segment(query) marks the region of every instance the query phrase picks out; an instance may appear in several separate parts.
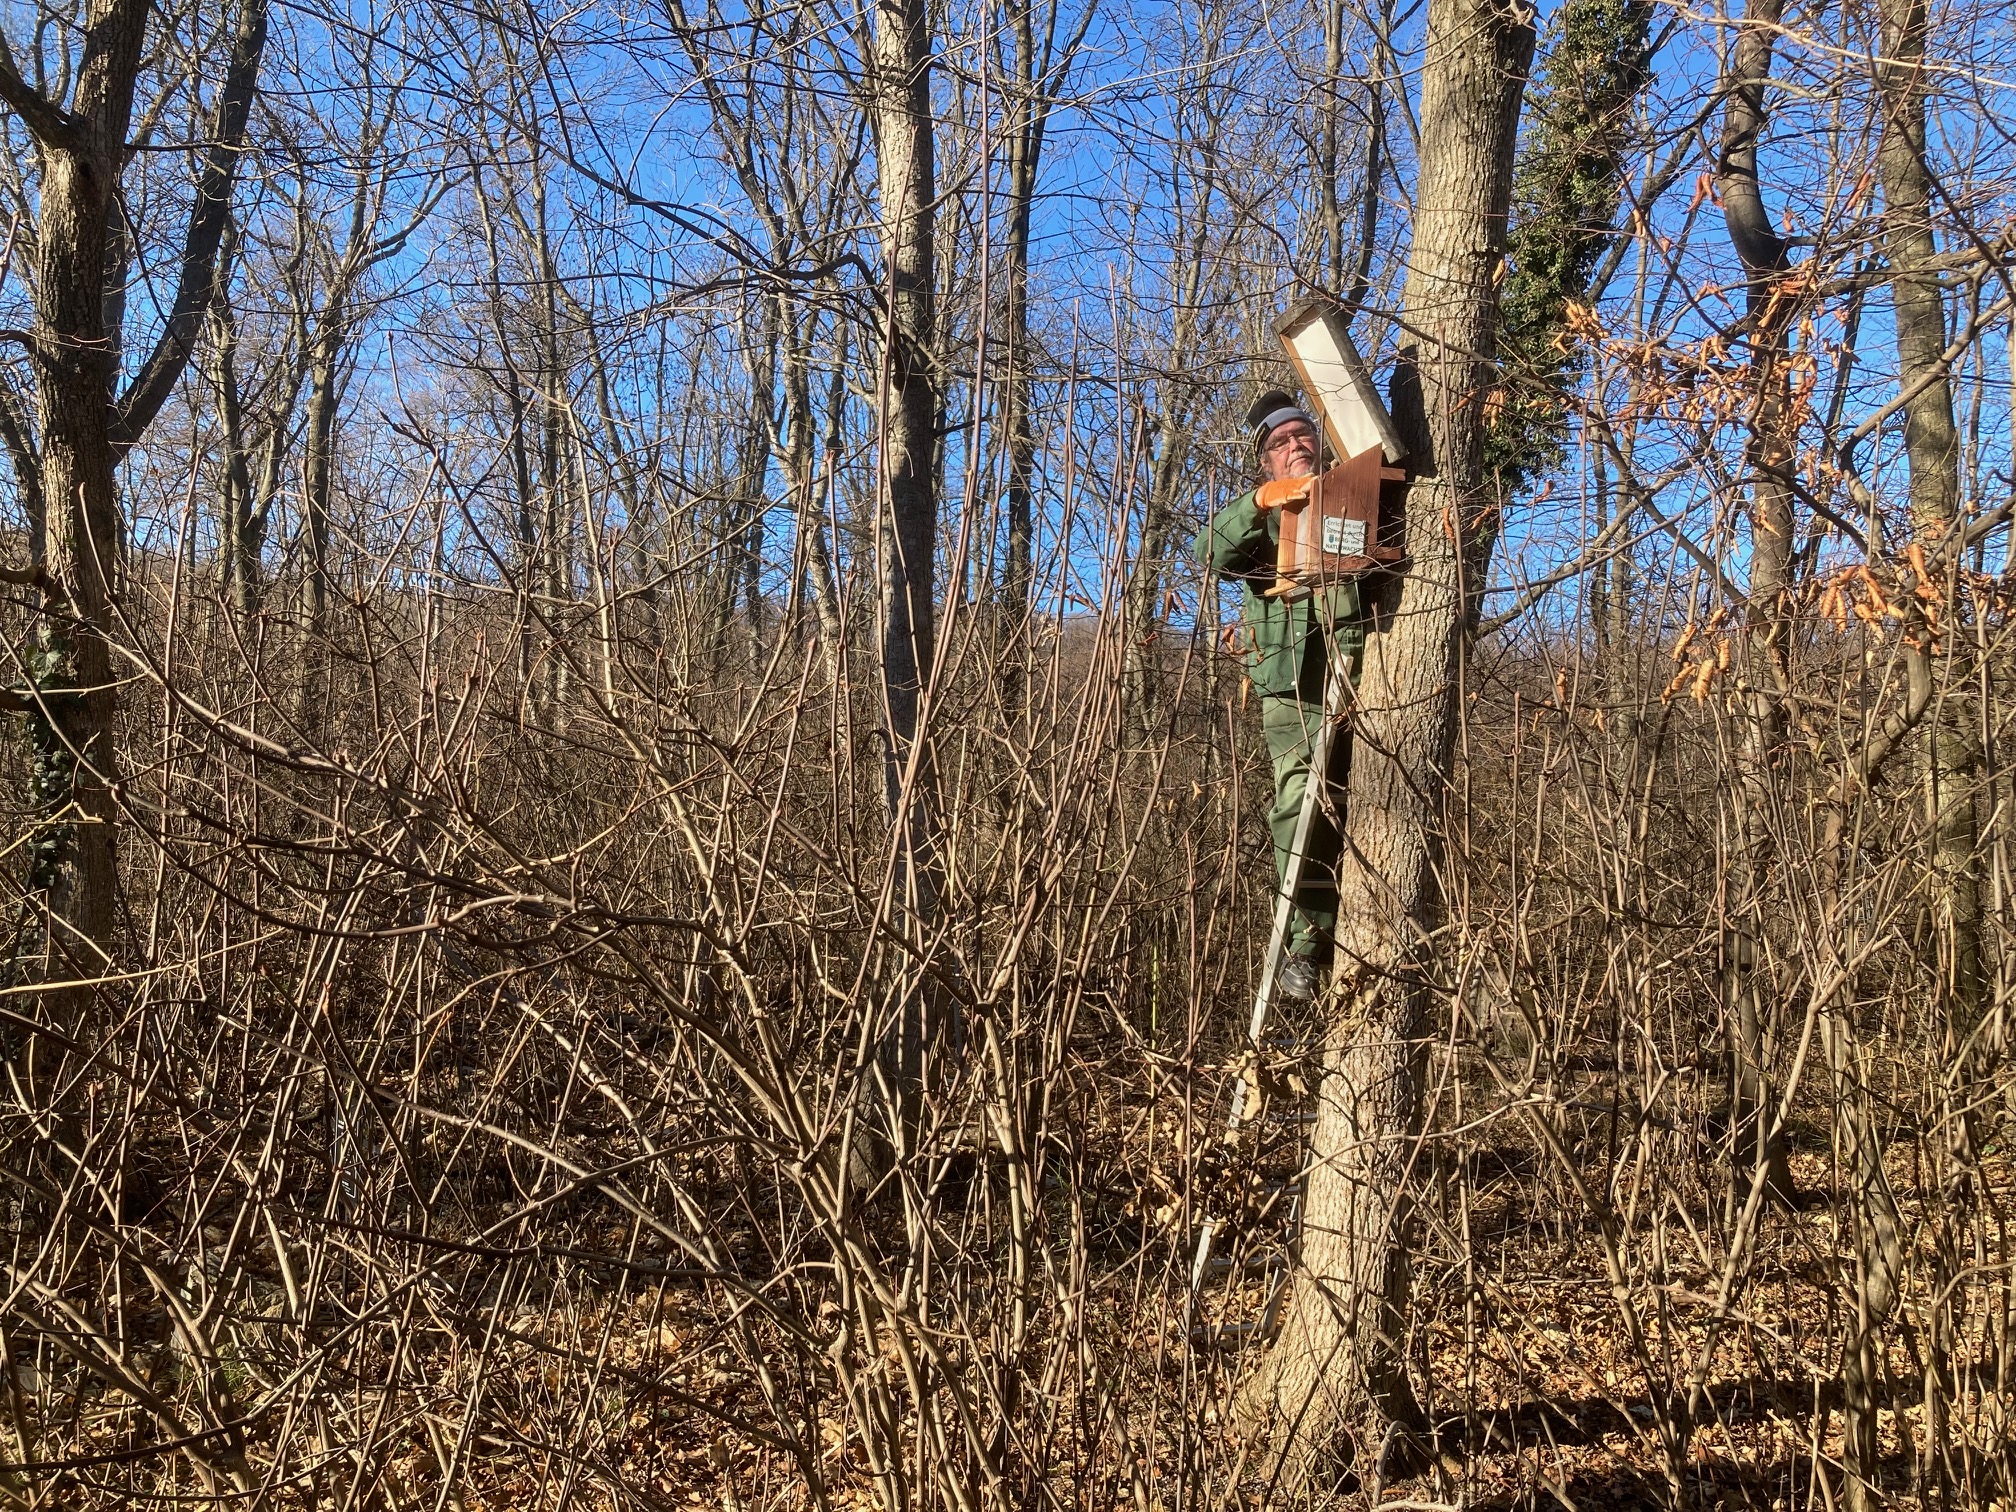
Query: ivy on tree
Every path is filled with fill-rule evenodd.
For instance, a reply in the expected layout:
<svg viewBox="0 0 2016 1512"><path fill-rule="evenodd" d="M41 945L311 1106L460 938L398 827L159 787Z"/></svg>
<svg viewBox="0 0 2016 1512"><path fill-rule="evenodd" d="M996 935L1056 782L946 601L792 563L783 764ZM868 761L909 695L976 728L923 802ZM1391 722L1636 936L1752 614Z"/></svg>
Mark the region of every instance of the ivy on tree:
<svg viewBox="0 0 2016 1512"><path fill-rule="evenodd" d="M1652 6L1645 0L1570 0L1556 13L1544 58L1528 91L1525 131L1515 172L1506 276L1501 289L1500 382L1487 428L1485 463L1506 498L1558 465L1565 453L1565 396L1586 360L1567 317L1571 305L1588 297L1590 280L1614 236L1634 101L1650 80Z"/></svg>

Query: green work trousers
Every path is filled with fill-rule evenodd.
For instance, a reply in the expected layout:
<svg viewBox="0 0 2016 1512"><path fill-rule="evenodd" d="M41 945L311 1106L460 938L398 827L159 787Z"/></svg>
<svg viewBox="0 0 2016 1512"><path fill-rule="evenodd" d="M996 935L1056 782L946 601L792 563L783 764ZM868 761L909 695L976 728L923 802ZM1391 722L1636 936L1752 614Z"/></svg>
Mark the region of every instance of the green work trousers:
<svg viewBox="0 0 2016 1512"><path fill-rule="evenodd" d="M1277 885L1285 885L1291 851L1311 773L1311 757L1314 738L1322 720L1322 704L1290 696L1261 697L1263 727L1274 775L1274 800L1268 814L1277 870ZM1341 846L1338 828L1321 806L1314 813L1287 946L1289 954L1315 957L1328 953L1334 931L1338 901L1336 868ZM1329 798L1340 820L1346 795L1340 781L1349 764L1349 728L1338 731L1330 751Z"/></svg>

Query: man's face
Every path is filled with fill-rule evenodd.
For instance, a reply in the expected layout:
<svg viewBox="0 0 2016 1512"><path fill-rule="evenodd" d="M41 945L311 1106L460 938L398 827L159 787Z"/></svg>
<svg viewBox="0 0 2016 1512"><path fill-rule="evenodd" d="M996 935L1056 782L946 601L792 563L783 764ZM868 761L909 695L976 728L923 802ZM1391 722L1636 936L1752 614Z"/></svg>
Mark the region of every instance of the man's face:
<svg viewBox="0 0 2016 1512"><path fill-rule="evenodd" d="M1262 470L1268 480L1313 476L1317 472L1318 444L1314 428L1305 420L1289 420L1276 427L1269 433L1261 451Z"/></svg>

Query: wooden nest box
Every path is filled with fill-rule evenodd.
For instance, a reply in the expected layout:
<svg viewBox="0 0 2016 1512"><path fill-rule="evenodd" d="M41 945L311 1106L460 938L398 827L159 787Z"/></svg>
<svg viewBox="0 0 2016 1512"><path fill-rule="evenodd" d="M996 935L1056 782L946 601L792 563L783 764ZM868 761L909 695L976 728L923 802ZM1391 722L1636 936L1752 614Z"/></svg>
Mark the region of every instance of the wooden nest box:
<svg viewBox="0 0 2016 1512"><path fill-rule="evenodd" d="M1309 497L1282 510L1275 596L1292 596L1404 564L1404 552L1384 540L1382 528L1397 523L1410 474L1400 464L1408 455L1363 361L1349 337L1341 309L1326 299L1307 299L1292 307L1276 324L1276 331L1321 424L1335 465L1320 475Z"/></svg>

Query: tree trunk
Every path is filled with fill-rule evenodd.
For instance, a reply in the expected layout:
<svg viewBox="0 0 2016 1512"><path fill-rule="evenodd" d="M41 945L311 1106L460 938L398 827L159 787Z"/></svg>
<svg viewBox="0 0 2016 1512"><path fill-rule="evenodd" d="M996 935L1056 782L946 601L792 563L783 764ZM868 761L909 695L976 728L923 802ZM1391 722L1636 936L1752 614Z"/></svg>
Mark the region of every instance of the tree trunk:
<svg viewBox="0 0 2016 1512"><path fill-rule="evenodd" d="M497 365L492 379L504 403L511 471L512 498L511 521L517 560L512 565L516 603L514 617L518 686L536 718L540 712L535 683L535 597L539 559L526 379L517 357L521 340L504 292L514 284L504 265L504 253L491 191L472 153L472 185L485 252L486 310L497 347Z"/></svg>
<svg viewBox="0 0 2016 1512"><path fill-rule="evenodd" d="M32 806L45 819L29 851L29 885L46 907L47 976L96 976L107 964L113 935L115 807L111 795L114 698L106 640L115 593L113 576L123 545L116 479L118 455L109 432L116 374L115 333L106 329L106 277L132 98L148 8L131 0L98 0L85 13L87 44L72 105L57 128L37 130L41 179L37 234L35 365L41 426L40 479L46 510L40 555L47 582L29 667L40 696L30 719Z"/></svg>
<svg viewBox="0 0 2016 1512"><path fill-rule="evenodd" d="M1359 238L1349 286L1346 292L1347 305L1354 311L1364 302L1370 292L1372 267L1379 237L1380 187L1384 172L1384 107L1379 98L1380 78L1374 75L1371 117L1367 127L1365 182L1361 192Z"/></svg>
<svg viewBox="0 0 2016 1512"><path fill-rule="evenodd" d="M1034 588L1034 482L1037 448L1033 419L1034 384L1029 315L1030 251L1034 204L1050 113L1061 93L1096 6L1084 6L1075 31L1058 51L1059 0L1009 0L1005 27L1011 48L1007 71L1012 97L1005 133L1008 145L1004 283L1005 369L1000 427L1006 450L1005 506L1006 555L999 587L998 644L1004 716L1013 721L1027 698L1028 638Z"/></svg>
<svg viewBox="0 0 2016 1512"><path fill-rule="evenodd" d="M1731 1216L1742 1209L1750 1182L1761 1173L1774 1200L1792 1204L1796 1194L1782 1137L1773 1134L1767 1056L1777 1003L1765 1001L1758 976L1758 922L1764 909L1775 802L1776 762L1784 737L1784 709L1772 690L1783 687L1787 605L1794 549L1793 495L1796 425L1792 410L1787 335L1793 309L1786 293L1787 245L1773 228L1758 179L1758 140L1768 119L1764 95L1784 0L1750 0L1734 44L1718 171L1727 234L1747 274L1754 405L1748 454L1751 491L1749 605L1744 646L1748 691L1741 699L1735 844L1727 869L1722 950L1724 1023L1729 1052L1732 1173L1727 1205Z"/></svg>
<svg viewBox="0 0 2016 1512"><path fill-rule="evenodd" d="M1896 1302L1898 1281L1902 1273L1901 1214L1883 1164L1884 1144L1852 1016L1852 1003L1836 1002L1823 1018L1825 1045L1834 1082L1836 1153L1851 1197L1850 1222L1855 1283L1842 1350L1841 1385L1844 1420L1842 1457L1844 1504L1853 1512L1865 1512L1884 1503L1874 1486L1880 1460L1877 1419L1886 1398L1883 1335Z"/></svg>
<svg viewBox="0 0 2016 1512"><path fill-rule="evenodd" d="M242 460L232 463L248 479L228 547L235 612L245 621L257 614L265 594L259 564L290 456L294 415L305 386L310 394L303 441L304 522L310 558L308 588L317 625L326 617L330 457L342 355L351 335L351 295L365 271L403 243L405 233L373 248L365 239L376 220L372 175L360 169L351 201L347 239L340 251L331 246L326 287L318 289L320 225L305 191L295 213L295 241L281 274L292 306L284 378L276 382L255 434L244 435ZM238 404L237 377L227 369L238 353L235 320L228 296L228 280L221 280L216 313L226 359L226 379L217 385L225 402ZM304 712L319 714L313 659L323 654L319 640L310 636L295 692ZM365 132L367 162L384 136L380 129Z"/></svg>
<svg viewBox="0 0 2016 1512"><path fill-rule="evenodd" d="M809 531L808 553L815 604L836 678L846 643L846 621L842 613L839 587L834 566L834 551L826 534L829 517L837 521L835 496L844 448L847 393L848 338L844 325L840 328L828 378L822 441L821 481L816 494L808 497L801 527Z"/></svg>
<svg viewBox="0 0 2016 1512"><path fill-rule="evenodd" d="M302 498L307 555L305 648L302 665L299 725L314 738L326 729L334 700L330 605L334 571L331 559L334 452L346 357L353 326L353 297L372 255L366 238L376 219L367 179L360 175L351 203L347 240L340 255L334 255L322 308L311 322L308 317L309 297L304 289L299 307L307 389L302 460ZM269 491L261 505L260 531L272 497ZM285 427L276 420L276 445ZM268 476L277 484L277 467Z"/></svg>
<svg viewBox="0 0 2016 1512"><path fill-rule="evenodd" d="M334 427L340 396L343 319L333 307L341 295L332 291L331 306L317 327L311 348L304 425L302 472L303 509L307 555L306 574L307 606L299 720L312 739L325 729L334 693L330 618Z"/></svg>
<svg viewBox="0 0 2016 1512"><path fill-rule="evenodd" d="M795 309L789 295L781 291L770 296L775 302L775 319L784 333L782 365L785 406L785 434L775 449L791 489L804 576L810 579L816 629L829 676L837 683L841 668L843 626L826 535L816 454L819 428L811 393L813 311ZM792 587L794 615L799 601L801 571L794 569ZM828 445L827 465L831 467L838 440ZM836 363L836 371L844 366L844 354Z"/></svg>
<svg viewBox="0 0 2016 1512"><path fill-rule="evenodd" d="M1344 214L1340 197L1342 76L1346 9L1343 0L1327 0L1322 11L1324 62L1318 105L1317 160L1318 218L1322 244L1318 260L1319 276L1332 290L1343 292L1346 280Z"/></svg>
<svg viewBox="0 0 2016 1512"><path fill-rule="evenodd" d="M1160 412L1146 421L1156 442L1134 567L1123 588L1122 705L1124 730L1129 741L1145 741L1157 698L1156 670L1163 601L1164 568L1175 537L1177 493L1190 460L1193 416L1199 389L1180 372L1180 365L1196 346L1205 270L1213 232L1210 213L1217 185L1211 167L1216 143L1210 141L1201 155L1205 166L1193 175L1196 185L1193 223L1183 242L1183 262L1173 270L1173 315L1170 338L1171 368L1159 379Z"/></svg>
<svg viewBox="0 0 2016 1512"><path fill-rule="evenodd" d="M528 191L533 216L527 225L519 198L510 201L512 213L532 253L538 289L528 306L537 321L539 446L539 550L534 582L549 646L543 661L542 700L548 725L557 729L564 721L569 689L570 657L551 643L567 635L576 591L574 488L562 442L571 417L568 363L562 351L557 292L559 281L548 220L545 162L539 140L529 138Z"/></svg>
<svg viewBox="0 0 2016 1512"><path fill-rule="evenodd" d="M1943 355L1949 339L1936 267L1937 248L1931 230L1931 182L1926 160L1926 90L1923 65L1927 19L1924 0L1881 0L1882 52L1878 73L1885 117L1878 162L1886 203L1885 254L1891 273L1901 392L1911 396L1904 406L1911 512L1916 539L1928 552L1941 544L1959 513L1959 454L1950 383ZM1933 828L1932 868L1942 990L1954 1052L1969 1037L1978 1019L1984 987L1980 943L1980 910L1974 794L1982 755L1968 723L1969 708L1950 681L1939 693L1939 710L1926 743L1925 779Z"/></svg>
<svg viewBox="0 0 2016 1512"><path fill-rule="evenodd" d="M223 585L234 616L244 625L258 612L260 547L247 539L247 524L253 511L252 439L247 435L237 368L237 320L228 300L220 295L209 312L210 385L215 397L221 457L217 510ZM230 234L220 258L220 283L228 287L236 237Z"/></svg>
<svg viewBox="0 0 2016 1512"><path fill-rule="evenodd" d="M886 298L881 411L881 476L885 513L882 541L882 677L888 740L887 799L891 814L905 831L904 853L913 884L920 874L929 792L921 762L917 790L906 794L906 776L915 762L921 697L935 651L934 580L937 508L933 487L935 431L939 402L935 355L935 179L929 8L924 0L878 0L874 10L874 98Z"/></svg>
<svg viewBox="0 0 2016 1512"><path fill-rule="evenodd" d="M31 807L39 822L27 845L27 885L38 920L16 940L15 961L39 980L100 977L113 960L116 918L115 696L109 642L124 540L117 486L118 461L157 415L199 341L214 290L231 189L266 33L265 0L242 0L183 239L179 281L164 330L125 394L118 397L127 208L120 197L134 98L151 7L139 0L88 0L67 106L22 79L11 53L0 48L0 100L17 115L33 142L39 175L33 332L27 342L39 398L40 446L34 449L10 410L8 446L17 463L32 454L38 477L22 490L39 519L34 550L43 597L25 659L33 687L29 721ZM58 987L51 1017L74 1024L84 1015L88 989Z"/></svg>
<svg viewBox="0 0 2016 1512"><path fill-rule="evenodd" d="M44 573L43 601L27 659L36 694L30 721L32 803L42 821L28 848L29 889L41 903L44 929L26 931L16 955L47 954L38 975L96 977L111 960L116 912L113 720L116 708L108 643L124 540L116 477L119 459L152 420L190 358L207 315L236 163L265 38L265 0L243 0L184 241L178 289L164 331L125 395L114 402L120 354L125 214L120 188L149 8L138 0L90 0L83 17L83 41L68 105L54 102L18 75L11 54L0 58L0 99L18 115L36 145L40 182L36 219L37 269L31 355L38 391L41 430L36 494L43 502L35 556ZM81 1001L58 1013L74 1018Z"/></svg>
<svg viewBox="0 0 2016 1512"><path fill-rule="evenodd" d="M40 462L26 403L11 379L0 373L0 444L4 444L12 468L33 561L39 568L44 541L45 510L40 492Z"/></svg>
<svg viewBox="0 0 2016 1512"><path fill-rule="evenodd" d="M1124 586L1125 638L1122 663L1124 724L1127 741L1137 746L1146 743L1157 703L1163 600L1164 566L1174 546L1178 493L1189 464L1191 392L1187 388L1174 391L1169 412L1159 419L1159 445L1154 452L1135 565ZM1186 305L1178 314L1172 351L1179 354L1190 349L1194 305ZM1172 387L1180 380L1165 379Z"/></svg>
<svg viewBox="0 0 2016 1512"><path fill-rule="evenodd" d="M940 400L936 361L935 178L931 83L930 8L926 0L877 0L874 10L872 78L886 302L880 395L881 688L886 722L885 801L896 838L892 887L899 914L915 929L935 911L937 899L933 770L919 720L935 653L934 565L937 528L934 457ZM906 1148L918 1130L932 1050L945 1029L941 1006L927 982L906 987L887 1057L896 1078L895 1136Z"/></svg>
<svg viewBox="0 0 2016 1512"><path fill-rule="evenodd" d="M1001 621L999 638L1005 715L1012 720L1019 714L1025 696L1027 632L1033 581L1033 477L1036 451L1033 427L1028 304L1029 255L1034 193L1043 141L1047 98L1038 98L1041 87L1032 13L1033 0L1014 0L1010 14L1015 111L1008 134L1007 219L1005 242L1005 366L1002 425L1007 451L1005 496L1006 554L1000 594Z"/></svg>
<svg viewBox="0 0 2016 1512"><path fill-rule="evenodd" d="M1885 199L1884 253L1889 266L1904 417L1913 531L1924 551L1936 551L1959 517L1959 450L1944 352L1948 338L1931 227L1924 63L1927 17L1924 0L1880 0L1881 58L1876 72L1884 119L1877 161ZM1938 626L1914 597L1905 636L1915 694L1933 705L1921 758L1932 839L1930 878L1939 966L1939 1018L1932 1027L1946 1071L1939 1101L1951 1153L1962 1176L1973 1166L1972 1112L1983 990L1975 798L1982 760L1961 678L1936 686L1957 645L1938 655ZM1902 1265L1899 1209L1883 1166L1884 1143L1849 1019L1844 1012L1834 1025L1838 1140L1855 1181L1856 1299L1842 1365L1844 1501L1853 1512L1877 1505L1878 1415L1884 1403L1881 1339L1895 1306ZM1948 1332L1937 1317L1926 1331L1927 1471L1936 1474L1937 1456L1929 1452L1949 1363L1944 1345ZM1943 1299L1947 1292L1942 1247L1935 1244L1931 1290ZM1949 606L1948 641L1957 630L1958 606Z"/></svg>
<svg viewBox="0 0 2016 1512"><path fill-rule="evenodd" d="M1497 320L1495 284L1504 244L1519 103L1535 40L1529 13L1479 0L1432 0L1425 45L1417 213L1404 303L1418 385L1396 386L1396 408L1419 472L1407 513L1406 544L1412 563L1381 631L1370 638L1357 706L1334 980L1298 1267L1277 1341L1239 1399L1241 1421L1262 1439L1272 1474L1292 1487L1309 1479L1337 1449L1362 1407L1376 1430L1421 1433L1425 1427L1402 1357L1409 1271L1405 1190L1422 1119L1421 1047L1431 1021L1432 935L1444 908L1435 884L1470 602L1480 591L1495 533L1483 456L1483 409Z"/></svg>
<svg viewBox="0 0 2016 1512"><path fill-rule="evenodd" d="M773 443L777 368L782 316L777 297L759 295L755 328L750 333L746 362L749 382L746 410L736 439L725 490L722 549L725 563L713 630L712 660L717 670L726 662L738 602L743 607L750 636L760 638L762 630L761 567L767 472Z"/></svg>

